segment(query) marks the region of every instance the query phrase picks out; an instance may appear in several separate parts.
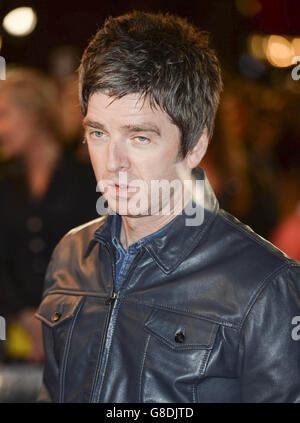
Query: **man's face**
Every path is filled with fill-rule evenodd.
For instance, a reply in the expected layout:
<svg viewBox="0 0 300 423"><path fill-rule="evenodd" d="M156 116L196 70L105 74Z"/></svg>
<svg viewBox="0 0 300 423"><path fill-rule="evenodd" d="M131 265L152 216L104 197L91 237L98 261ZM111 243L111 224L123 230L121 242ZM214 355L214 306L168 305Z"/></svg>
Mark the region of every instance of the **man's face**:
<svg viewBox="0 0 300 423"><path fill-rule="evenodd" d="M158 108L151 108L148 100L140 101L138 96L133 94L127 95L119 100L99 92L92 95L89 100L87 114L84 120L85 134L88 145L90 157L97 181L110 207L119 214L138 216L146 214L151 214L155 211L162 210L170 200L170 196L153 195L153 181L179 181L179 171L186 167L184 160L180 162L177 160L180 149L180 138L179 129L170 120L167 114ZM175 183L174 190L179 189ZM105 181L105 187L100 185Z"/></svg>

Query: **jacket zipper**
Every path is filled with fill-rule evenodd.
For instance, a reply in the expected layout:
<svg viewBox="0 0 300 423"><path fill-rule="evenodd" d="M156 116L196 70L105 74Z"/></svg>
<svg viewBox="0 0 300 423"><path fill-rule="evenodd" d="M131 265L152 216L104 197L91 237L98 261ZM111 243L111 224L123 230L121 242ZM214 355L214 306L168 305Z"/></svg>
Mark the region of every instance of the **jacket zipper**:
<svg viewBox="0 0 300 423"><path fill-rule="evenodd" d="M108 247L104 246L104 247L108 254L110 258L112 267L113 281L113 289L111 295L103 302L107 305L109 305L109 309L107 315L106 314L105 326L102 338L100 352L97 363L96 372L93 384L91 398L91 402L98 402L99 397L100 399L101 389L96 396L96 388L98 383L99 373L102 366L102 356L104 348L106 342L107 334L108 329L114 304L117 297L117 293L115 289L116 283L115 271L115 267L112 255ZM133 259L124 278L123 283L126 280L130 270L134 262L140 253L140 249Z"/></svg>
<svg viewBox="0 0 300 423"><path fill-rule="evenodd" d="M102 366L102 356L106 339L107 337L107 333L111 317L113 306L117 296L117 293L115 289L116 284L115 277L115 268L114 263L111 252L107 246L103 246L107 252L110 259L112 268L113 284L111 295L105 299L104 304L109 306L108 313L107 311L105 322L104 329L101 342L100 352L98 357L95 375L92 388L91 395L91 402L99 402L95 400L100 397L100 393L95 399L96 393L96 389L99 373Z"/></svg>

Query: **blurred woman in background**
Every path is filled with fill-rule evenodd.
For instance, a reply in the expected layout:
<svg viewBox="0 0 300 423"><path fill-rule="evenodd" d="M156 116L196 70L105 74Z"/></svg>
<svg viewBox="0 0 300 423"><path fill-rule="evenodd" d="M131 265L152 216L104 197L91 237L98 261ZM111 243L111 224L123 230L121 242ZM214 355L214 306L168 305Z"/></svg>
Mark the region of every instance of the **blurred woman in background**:
<svg viewBox="0 0 300 423"><path fill-rule="evenodd" d="M59 97L56 85L53 81L36 70L19 68L7 72L7 80L1 82L0 91L0 156L2 160L1 166L0 197L1 201L0 220L0 315L4 316L8 322L8 328L6 346L6 359L19 359L37 362L43 361L42 343L39 324L34 317L34 312L41 299L44 275L52 250L59 240L68 230L97 216L96 211L96 189L88 164L78 162L71 154L67 154L63 148L62 125Z"/></svg>

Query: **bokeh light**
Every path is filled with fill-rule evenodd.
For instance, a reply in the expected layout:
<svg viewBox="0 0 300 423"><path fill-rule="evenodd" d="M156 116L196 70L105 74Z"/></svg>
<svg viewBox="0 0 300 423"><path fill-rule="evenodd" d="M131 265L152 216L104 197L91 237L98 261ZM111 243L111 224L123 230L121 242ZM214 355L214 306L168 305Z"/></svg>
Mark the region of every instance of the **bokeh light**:
<svg viewBox="0 0 300 423"><path fill-rule="evenodd" d="M276 35L271 35L268 40L268 43L266 53L267 60L274 66L279 67L288 67L292 65L293 58L295 55L295 50L293 46L288 39L282 36Z"/></svg>
<svg viewBox="0 0 300 423"><path fill-rule="evenodd" d="M3 26L6 31L10 34L14 36L21 37L28 35L35 29L37 21L37 17L36 13L32 8L28 7L20 7L11 11L4 17L3 22Z"/></svg>

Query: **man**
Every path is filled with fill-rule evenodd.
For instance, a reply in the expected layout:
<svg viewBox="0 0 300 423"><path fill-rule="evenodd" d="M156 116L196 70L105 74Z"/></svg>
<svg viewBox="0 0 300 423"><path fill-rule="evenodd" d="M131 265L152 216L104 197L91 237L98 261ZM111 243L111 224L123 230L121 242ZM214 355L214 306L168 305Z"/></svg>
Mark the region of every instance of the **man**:
<svg viewBox="0 0 300 423"><path fill-rule="evenodd" d="M55 248L48 270L43 301L37 314L43 325L46 358L43 387L39 399L43 401L66 402L300 402L300 347L297 324L300 313L300 270L297 264L219 207L217 200L200 168L195 181L193 174L204 155L211 135L222 84L218 62L204 34L181 19L173 16L134 12L117 18L109 18L85 50L80 69L80 92L86 139L96 178L108 204L108 215L70 231Z"/></svg>

